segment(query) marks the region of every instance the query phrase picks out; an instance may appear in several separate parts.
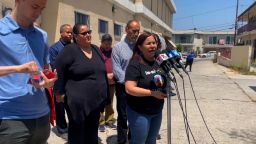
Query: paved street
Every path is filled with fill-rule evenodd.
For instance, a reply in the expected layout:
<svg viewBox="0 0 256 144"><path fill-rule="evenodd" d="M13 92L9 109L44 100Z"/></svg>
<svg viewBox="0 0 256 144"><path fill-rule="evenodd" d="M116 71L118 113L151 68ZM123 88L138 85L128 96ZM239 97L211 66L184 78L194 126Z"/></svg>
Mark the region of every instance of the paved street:
<svg viewBox="0 0 256 144"><path fill-rule="evenodd" d="M198 61L194 63L192 71L190 74L197 99L209 128L213 136L218 144L256 144L256 102L256 92L249 87L255 88L256 84L256 76L242 76L224 67L214 64L210 61ZM213 142L204 125L193 96L188 78L184 77L187 102L187 111L189 124L197 144L211 144ZM178 102L177 96L172 98L171 104L171 122L172 126L171 130L172 134L171 141L172 144L187 144L188 142L186 137L182 114ZM116 131L108 129L105 133L100 133L100 139L103 144L109 143L114 144L116 143ZM167 144L167 122L166 118L167 114L166 104L163 113L163 123L160 131L162 139L157 141L158 144ZM59 137L53 132L52 132L48 142L51 144L61 144L66 143L64 139ZM181 79L177 76L180 93L183 99L183 88ZM194 143L192 137L190 136L191 143Z"/></svg>

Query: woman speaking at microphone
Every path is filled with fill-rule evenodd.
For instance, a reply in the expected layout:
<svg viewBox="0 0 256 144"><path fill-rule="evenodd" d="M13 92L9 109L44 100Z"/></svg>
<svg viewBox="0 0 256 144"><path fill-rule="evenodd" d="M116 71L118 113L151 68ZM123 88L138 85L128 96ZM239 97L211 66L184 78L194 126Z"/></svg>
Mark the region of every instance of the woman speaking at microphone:
<svg viewBox="0 0 256 144"><path fill-rule="evenodd" d="M142 33L138 38L134 48L134 52L126 71L125 82L125 86L127 94L127 113L129 125L131 132L131 139L130 144L156 144L156 139L161 125L162 117L162 111L164 102L164 98L167 98L166 91L166 78L160 70L158 65L155 61L154 57L157 47L156 39L153 34L147 33Z"/></svg>

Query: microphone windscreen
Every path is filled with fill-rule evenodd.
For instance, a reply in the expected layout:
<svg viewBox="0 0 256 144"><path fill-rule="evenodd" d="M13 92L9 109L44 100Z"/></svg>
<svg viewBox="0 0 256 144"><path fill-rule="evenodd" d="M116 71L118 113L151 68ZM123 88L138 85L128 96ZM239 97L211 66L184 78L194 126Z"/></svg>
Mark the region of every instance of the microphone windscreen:
<svg viewBox="0 0 256 144"><path fill-rule="evenodd" d="M158 49L156 52L155 50L155 54L154 57L157 58L161 53L160 49L159 51Z"/></svg>

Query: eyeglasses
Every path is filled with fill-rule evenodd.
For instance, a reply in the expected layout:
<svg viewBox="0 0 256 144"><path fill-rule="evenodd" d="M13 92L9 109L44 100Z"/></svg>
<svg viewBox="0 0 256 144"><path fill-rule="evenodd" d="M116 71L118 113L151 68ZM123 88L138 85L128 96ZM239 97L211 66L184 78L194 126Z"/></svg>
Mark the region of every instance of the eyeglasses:
<svg viewBox="0 0 256 144"><path fill-rule="evenodd" d="M91 34L92 32L92 30L88 30L90 31L86 31L82 33L78 33L84 36L88 35L86 34Z"/></svg>

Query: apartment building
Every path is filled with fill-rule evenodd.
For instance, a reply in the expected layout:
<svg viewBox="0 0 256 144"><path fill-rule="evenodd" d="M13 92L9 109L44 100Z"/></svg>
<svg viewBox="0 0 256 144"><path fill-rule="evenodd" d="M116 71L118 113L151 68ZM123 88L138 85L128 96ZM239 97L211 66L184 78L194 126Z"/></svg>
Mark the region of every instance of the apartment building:
<svg viewBox="0 0 256 144"><path fill-rule="evenodd" d="M237 19L240 26L237 32L237 41L238 45L250 46L249 47L248 49L246 46L247 58L250 61L247 63L254 65L252 66L256 67L256 2L255 2L251 5L244 11L239 15Z"/></svg>
<svg viewBox="0 0 256 144"><path fill-rule="evenodd" d="M206 32L195 30L189 30L185 31L174 31L172 40L174 41L176 45L182 45L185 51L195 50L194 51L206 52L215 50L215 51L221 48L230 48L233 46L234 40L234 32L221 32L223 31L215 32Z"/></svg>
<svg viewBox="0 0 256 144"><path fill-rule="evenodd" d="M238 44L243 45L253 45L253 42L255 46L256 38L256 2L255 2L250 6L243 12L238 16L238 22L240 26L238 29L237 34L237 38Z"/></svg>
<svg viewBox="0 0 256 144"><path fill-rule="evenodd" d="M133 19L137 19L141 24L141 31L147 31L157 33L170 38L172 37L173 30L172 29L173 19L173 15L176 11L176 7L173 0L48 0L46 8L43 12L41 17L38 19L37 24L38 25L48 32L49 42L50 45L59 39L59 28L62 24L67 23L73 25L76 23L85 23L89 25L92 30L92 43L99 45L101 36L105 33L108 33L112 35L114 39L114 43L119 42L124 32L127 21ZM2 15L11 11L15 0L0 0L0 8L2 5ZM5 11L10 10L7 12Z"/></svg>

